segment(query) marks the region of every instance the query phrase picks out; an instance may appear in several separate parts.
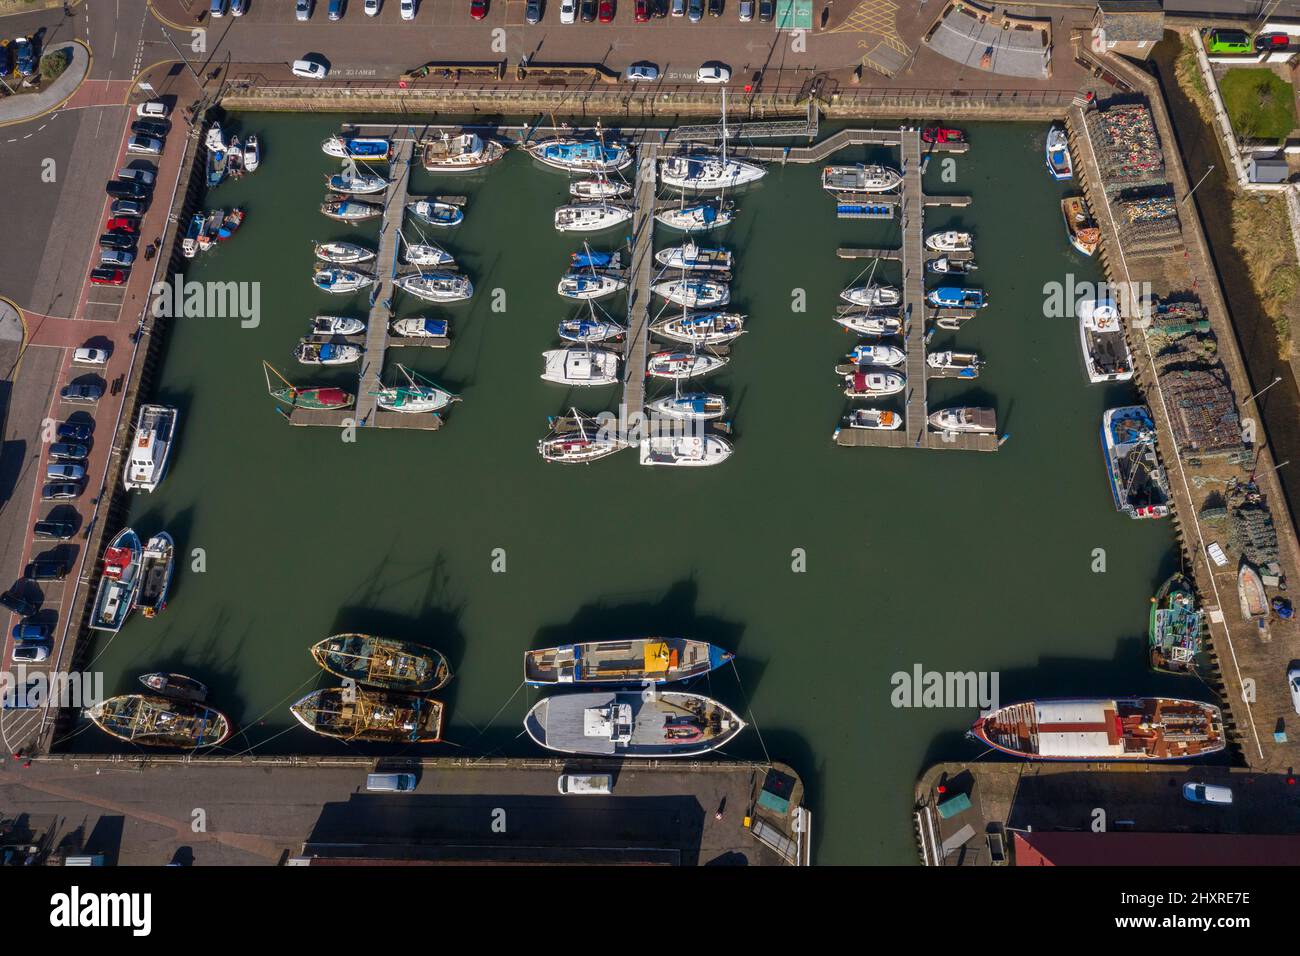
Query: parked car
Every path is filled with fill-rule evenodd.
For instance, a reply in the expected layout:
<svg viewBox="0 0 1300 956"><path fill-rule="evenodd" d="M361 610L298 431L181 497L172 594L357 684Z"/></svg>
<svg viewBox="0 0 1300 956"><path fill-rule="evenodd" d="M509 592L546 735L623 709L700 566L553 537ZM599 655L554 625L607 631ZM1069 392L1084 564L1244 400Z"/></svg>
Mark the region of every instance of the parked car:
<svg viewBox="0 0 1300 956"><path fill-rule="evenodd" d="M15 662L24 663L36 663L44 661L49 658L50 651L49 647L43 644L23 644L14 646L10 658Z"/></svg>
<svg viewBox="0 0 1300 956"><path fill-rule="evenodd" d="M703 0L688 0L688 4L687 17L690 22L697 23L702 19L703 13Z"/></svg>
<svg viewBox="0 0 1300 956"><path fill-rule="evenodd" d="M337 21L341 20L345 12L345 0L329 0L328 7L328 19L331 21Z"/></svg>
<svg viewBox="0 0 1300 956"><path fill-rule="evenodd" d="M53 481L82 481L85 477L85 469L83 465L77 464L56 462L48 465L46 471L47 479Z"/></svg>
<svg viewBox="0 0 1300 956"><path fill-rule="evenodd" d="M141 119L165 119L169 111L167 104L161 101L154 100L141 103L136 106L136 116Z"/></svg>
<svg viewBox="0 0 1300 956"><path fill-rule="evenodd" d="M559 20L561 24L572 24L576 21L577 7L576 0L560 0Z"/></svg>
<svg viewBox="0 0 1300 956"><path fill-rule="evenodd" d="M658 67L654 64L645 62L630 64L625 73L625 79L630 82L649 81L653 81L658 79L659 73Z"/></svg>
<svg viewBox="0 0 1300 956"><path fill-rule="evenodd" d="M15 68L16 72L22 77L30 77L36 73L36 61L34 47L31 40L26 37L16 37L12 44Z"/></svg>
<svg viewBox="0 0 1300 956"><path fill-rule="evenodd" d="M1284 32L1259 33L1254 39L1254 46L1256 51L1263 52L1286 49L1290 44L1290 36Z"/></svg>
<svg viewBox="0 0 1300 956"><path fill-rule="evenodd" d="M138 183L147 187L152 186L155 181L155 171L142 166L126 167L118 171L117 176L121 181Z"/></svg>
<svg viewBox="0 0 1300 956"><path fill-rule="evenodd" d="M226 0L210 0L209 11L210 18L220 18L224 16L226 9Z"/></svg>
<svg viewBox="0 0 1300 956"><path fill-rule="evenodd" d="M373 16L377 16L380 11L380 0L364 0L364 4L363 8L365 15L373 17Z"/></svg>
<svg viewBox="0 0 1300 956"><path fill-rule="evenodd" d="M126 250L114 249L101 249L100 258L100 262L102 266L111 267L129 267L133 264L135 257L134 252Z"/></svg>
<svg viewBox="0 0 1300 956"><path fill-rule="evenodd" d="M68 569L65 561L55 558L40 558L27 565L24 572L24 578L34 581L46 581L61 580L65 578Z"/></svg>
<svg viewBox="0 0 1300 956"><path fill-rule="evenodd" d="M686 12L686 0L671 0L671 17L683 17Z"/></svg>
<svg viewBox="0 0 1300 956"><path fill-rule="evenodd" d="M63 522L46 519L35 522L33 526L33 535L37 538L60 541L70 540L75 533L75 526L69 522Z"/></svg>
<svg viewBox="0 0 1300 956"><path fill-rule="evenodd" d="M67 442L51 444L49 453L52 460L71 460L76 461L85 460L88 455L88 448L85 444Z"/></svg>
<svg viewBox="0 0 1300 956"><path fill-rule="evenodd" d="M29 621L23 621L13 627L11 631L11 638L17 642L38 642L48 640L51 634L51 626Z"/></svg>
<svg viewBox="0 0 1300 956"><path fill-rule="evenodd" d="M78 364L103 365L107 362L109 355L108 350L88 347L80 347L74 350L73 357L73 362Z"/></svg>
<svg viewBox="0 0 1300 956"><path fill-rule="evenodd" d="M597 0L580 0L580 16L582 21L587 22L594 22L596 18L596 12Z"/></svg>
<svg viewBox="0 0 1300 956"><path fill-rule="evenodd" d="M166 122L155 120L138 120L132 123L132 132L142 136L157 138L161 140L168 134L170 127Z"/></svg>
<svg viewBox="0 0 1300 956"><path fill-rule="evenodd" d="M128 234L120 233L106 233L100 235L98 242L101 248L107 249L128 250L133 248L136 244L136 237Z"/></svg>
<svg viewBox="0 0 1300 956"><path fill-rule="evenodd" d="M766 23L771 22L774 18L774 0L758 0L758 15L760 22Z"/></svg>
<svg viewBox="0 0 1300 956"><path fill-rule="evenodd" d="M154 137L135 135L128 141L127 148L128 153L151 155L160 155L163 148L162 142Z"/></svg>
<svg viewBox="0 0 1300 956"><path fill-rule="evenodd" d="M634 18L635 22L645 22L649 21L651 14L649 0L634 0Z"/></svg>
<svg viewBox="0 0 1300 956"><path fill-rule="evenodd" d="M598 18L600 23L609 23L613 21L615 14L615 9L614 0L599 0L598 11Z"/></svg>
<svg viewBox="0 0 1300 956"><path fill-rule="evenodd" d="M79 484L67 483L53 483L44 485L42 492L42 500L71 500L80 496L82 489Z"/></svg>
<svg viewBox="0 0 1300 956"><path fill-rule="evenodd" d="M10 591L0 592L0 606L23 618L36 613L39 609L37 605Z"/></svg>
<svg viewBox="0 0 1300 956"><path fill-rule="evenodd" d="M139 218L143 216L144 210L144 205L140 201L120 199L113 201L110 212L113 217L126 217Z"/></svg>
<svg viewBox="0 0 1300 956"><path fill-rule="evenodd" d="M106 185L106 193L112 197L136 200L141 200L147 198L150 192L147 186L138 181L129 181L116 179L109 181Z"/></svg>
<svg viewBox="0 0 1300 956"><path fill-rule="evenodd" d="M749 22L753 20L754 14L754 0L740 0L738 8L739 21L744 22Z"/></svg>
<svg viewBox="0 0 1300 956"><path fill-rule="evenodd" d="M72 383L63 387L60 392L61 401L81 403L95 403L103 396L103 388L97 384L87 383Z"/></svg>
<svg viewBox="0 0 1300 956"><path fill-rule="evenodd" d="M539 23L542 17L542 0L527 0L525 14L526 23L531 25Z"/></svg>
<svg viewBox="0 0 1300 956"><path fill-rule="evenodd" d="M1183 785L1183 797L1190 802L1201 804L1226 806L1232 804L1233 800L1232 790L1228 786L1190 782Z"/></svg>
<svg viewBox="0 0 1300 956"><path fill-rule="evenodd" d="M1252 52L1253 48L1249 35L1244 31L1237 29L1215 29L1210 31L1206 43L1209 54L1246 54Z"/></svg>
<svg viewBox="0 0 1300 956"><path fill-rule="evenodd" d="M93 433L93 426L84 423L64 422L59 425L56 430L56 436L60 439L74 442L83 443L89 440Z"/></svg>
<svg viewBox="0 0 1300 956"><path fill-rule="evenodd" d="M414 19L416 10L415 5L415 0L400 0L400 14L402 20L410 21Z"/></svg>
<svg viewBox="0 0 1300 956"><path fill-rule="evenodd" d="M105 267L97 267L90 270L89 279L93 285L121 286L125 284L127 277L127 271L120 269Z"/></svg>
<svg viewBox="0 0 1300 956"><path fill-rule="evenodd" d="M134 234L138 232L137 223L135 219L126 217L110 217L106 222L104 227L106 232L120 232L128 234Z"/></svg>
<svg viewBox="0 0 1300 956"><path fill-rule="evenodd" d="M296 76L308 79L324 79L328 74L328 68L320 62L313 60L300 59L293 62L291 69L292 73Z"/></svg>
<svg viewBox="0 0 1300 956"><path fill-rule="evenodd" d="M484 19L488 11L488 0L471 0L470 9L470 17L475 20L480 20Z"/></svg>
<svg viewBox="0 0 1300 956"><path fill-rule="evenodd" d="M729 67L722 63L711 62L703 65L697 70L696 81L705 84L726 84L730 79L731 74Z"/></svg>
<svg viewBox="0 0 1300 956"><path fill-rule="evenodd" d="M1287 674L1287 678L1293 707L1296 713L1300 715L1300 665L1289 669Z"/></svg>
<svg viewBox="0 0 1300 956"><path fill-rule="evenodd" d="M0 42L0 77L7 77L13 70L11 47L10 41L3 38Z"/></svg>
<svg viewBox="0 0 1300 956"><path fill-rule="evenodd" d="M308 21L311 17L313 5L312 0L295 0L295 16L297 20L301 22Z"/></svg>
<svg viewBox="0 0 1300 956"><path fill-rule="evenodd" d="M723 5L723 0L708 0L708 12L711 17L721 17L724 8Z"/></svg>
<svg viewBox="0 0 1300 956"><path fill-rule="evenodd" d="M230 0L230 9L231 15L236 17L244 15L247 9L247 4L248 0Z"/></svg>

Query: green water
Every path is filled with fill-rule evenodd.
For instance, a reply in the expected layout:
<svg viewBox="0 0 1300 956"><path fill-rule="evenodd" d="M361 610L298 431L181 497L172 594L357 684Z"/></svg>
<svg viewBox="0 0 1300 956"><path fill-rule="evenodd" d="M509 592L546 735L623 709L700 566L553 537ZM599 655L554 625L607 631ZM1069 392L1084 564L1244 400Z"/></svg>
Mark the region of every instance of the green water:
<svg viewBox="0 0 1300 956"><path fill-rule="evenodd" d="M1039 126L980 125L950 184L931 168L928 189L975 196L968 210L932 210L926 228L969 227L977 232L978 282L993 304L961 332L936 338L981 352L990 363L977 384L933 383L930 403L994 404L1010 440L998 454L834 448L830 436L846 405L831 367L855 341L830 321L839 292L864 266L834 257L837 246L896 246L898 225L837 220L814 167L777 168L740 198L740 218L723 239L740 253L733 300L751 317L729 367L708 382L733 402L737 453L721 468L642 469L631 451L583 468L543 464L534 449L547 418L576 402L591 412L614 405L614 389L573 396L537 377L567 305L553 289L578 241L553 232L552 209L564 200L565 178L515 153L484 176L465 180L417 175L414 191L468 194L467 222L445 241L478 288L472 304L444 312L453 319L454 348L397 355L465 397L440 433L363 430L350 445L334 430L289 427L266 397L259 360L265 358L302 383L328 377L301 371L289 353L315 312L364 312L364 298L345 304L310 286L311 240L375 235L378 227L340 228L317 213L330 161L317 146L339 119L244 115L242 129L260 132L266 157L259 173L213 192L209 205L247 207L244 230L192 268L191 279L261 281L261 325L243 330L234 319L182 319L173 324L157 398L181 407L181 431L171 473L156 494L136 498L130 521L144 535L166 526L185 552L203 548L206 570L180 569L168 610L153 622L135 617L99 658L109 691L128 690L143 670L179 670L200 678L244 732L226 744L230 752L338 752L345 747L295 727L287 705L322 682L306 647L334 631L358 629L423 640L448 654L458 675L446 692L449 742L429 754L534 753L518 723L536 693L519 689L523 649L569 640L664 632L696 635L737 650L739 670L716 673L705 690L752 712L754 723L728 755L790 761L808 782L820 863L914 861L909 812L914 777L933 760L973 758L980 748L961 739L975 709L894 709L889 700L894 671L999 671L1001 699L1069 693L1106 694L1200 687L1147 673L1143 647L1148 598L1173 561L1171 526L1117 516L1105 481L1097 431L1103 408L1132 399L1129 389L1086 386L1074 320L1042 318L1043 282L1097 278L1096 266L1070 251L1061 230L1058 187L1043 173ZM108 746L94 730L76 738L80 747ZM506 312L490 309L496 288L506 290ZM807 290L806 312L790 308L797 288ZM1105 549L1105 573L1093 573L1094 549ZM792 571L794 549L806 554L806 572ZM505 573L493 572L495 548L505 553Z"/></svg>

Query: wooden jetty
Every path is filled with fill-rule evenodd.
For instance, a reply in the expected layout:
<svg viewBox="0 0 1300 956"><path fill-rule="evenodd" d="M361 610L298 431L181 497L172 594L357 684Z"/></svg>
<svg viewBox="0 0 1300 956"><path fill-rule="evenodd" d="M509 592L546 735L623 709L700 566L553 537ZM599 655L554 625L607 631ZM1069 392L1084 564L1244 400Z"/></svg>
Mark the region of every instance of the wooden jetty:
<svg viewBox="0 0 1300 956"><path fill-rule="evenodd" d="M879 249L863 248L841 247L836 252L837 257L843 259L877 258L888 261L901 261L903 257L902 249Z"/></svg>
<svg viewBox="0 0 1300 956"><path fill-rule="evenodd" d="M730 150L736 155L752 159L782 164L789 163L815 163L824 161L842 149L864 145L900 146L910 135L920 144L920 134L918 130L845 129L807 147L771 146L735 146ZM964 143L925 144L925 152L965 153L970 144ZM920 163L920 150L916 160Z"/></svg>
<svg viewBox="0 0 1300 956"><path fill-rule="evenodd" d="M623 403L629 416L642 413L644 407L646 367L649 338L651 287L656 271L654 258L655 202L657 183L658 143L643 141L639 148L634 198L633 228L628 299L627 335L625 342L623 377Z"/></svg>

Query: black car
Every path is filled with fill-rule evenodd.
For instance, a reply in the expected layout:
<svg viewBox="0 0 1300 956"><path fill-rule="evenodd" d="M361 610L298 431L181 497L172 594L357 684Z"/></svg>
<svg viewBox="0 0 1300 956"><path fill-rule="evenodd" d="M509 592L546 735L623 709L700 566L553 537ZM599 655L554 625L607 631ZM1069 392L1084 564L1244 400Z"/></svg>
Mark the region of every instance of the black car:
<svg viewBox="0 0 1300 956"><path fill-rule="evenodd" d="M758 7L758 17L761 22L770 22L774 17L774 0L759 0Z"/></svg>
<svg viewBox="0 0 1300 956"><path fill-rule="evenodd" d="M707 9L708 14L713 17L720 17L723 12L723 0L708 0Z"/></svg>
<svg viewBox="0 0 1300 956"><path fill-rule="evenodd" d="M38 609L37 606L10 591L0 594L0 605L13 613L26 617L36 613Z"/></svg>
<svg viewBox="0 0 1300 956"><path fill-rule="evenodd" d="M169 123L152 120L140 120L132 123L132 132L141 135L160 139L165 137L169 131Z"/></svg>
<svg viewBox="0 0 1300 956"><path fill-rule="evenodd" d="M597 7L596 0L581 0L580 9L580 17L583 22L594 22L597 14Z"/></svg>
<svg viewBox="0 0 1300 956"><path fill-rule="evenodd" d="M542 7L541 0L527 0L525 15L526 22L531 25L539 23L542 16Z"/></svg>
<svg viewBox="0 0 1300 956"><path fill-rule="evenodd" d="M68 421L60 424L55 431L58 438L76 442L84 442L90 439L94 428L90 425Z"/></svg>
<svg viewBox="0 0 1300 956"><path fill-rule="evenodd" d="M138 200L120 199L115 199L111 206L111 216L116 217L126 217L139 218L143 216L145 209L144 204Z"/></svg>
<svg viewBox="0 0 1300 956"><path fill-rule="evenodd" d="M106 185L106 193L115 198L141 200L149 197L149 189L141 183L118 180L111 180Z"/></svg>
<svg viewBox="0 0 1300 956"><path fill-rule="evenodd" d="M51 483L43 486L42 495L42 500L70 500L78 498L82 492L82 485L75 483Z"/></svg>
<svg viewBox="0 0 1300 956"><path fill-rule="evenodd" d="M65 443L57 443L50 446L49 454L51 459L58 461L81 461L86 459L88 455L88 448L85 444Z"/></svg>
<svg viewBox="0 0 1300 956"><path fill-rule="evenodd" d="M68 568L63 560L58 558L41 558L29 563L24 572L24 577L29 580L40 581L63 580L66 576Z"/></svg>
<svg viewBox="0 0 1300 956"><path fill-rule="evenodd" d="M41 520L36 522L33 527L33 533L35 537L45 539L62 541L71 539L75 533L75 527L72 523L52 520Z"/></svg>
<svg viewBox="0 0 1300 956"><path fill-rule="evenodd" d="M124 250L129 250L134 248L136 244L136 240L133 235L121 233L105 233L100 236L98 241L101 248Z"/></svg>

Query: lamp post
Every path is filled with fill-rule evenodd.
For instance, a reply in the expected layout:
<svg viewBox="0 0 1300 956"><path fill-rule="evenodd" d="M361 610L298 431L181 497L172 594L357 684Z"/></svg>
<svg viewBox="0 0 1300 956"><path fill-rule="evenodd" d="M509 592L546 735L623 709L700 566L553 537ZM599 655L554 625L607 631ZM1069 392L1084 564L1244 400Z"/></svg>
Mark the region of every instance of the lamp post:
<svg viewBox="0 0 1300 956"><path fill-rule="evenodd" d="M1247 397L1242 403L1243 406L1251 401L1256 399L1270 388L1282 381L1282 375L1276 375L1273 381L1252 395Z"/></svg>
<svg viewBox="0 0 1300 956"><path fill-rule="evenodd" d="M1215 164L1211 164L1206 171L1189 192L1181 201L1185 202L1191 198L1194 193L1215 168Z"/></svg>

